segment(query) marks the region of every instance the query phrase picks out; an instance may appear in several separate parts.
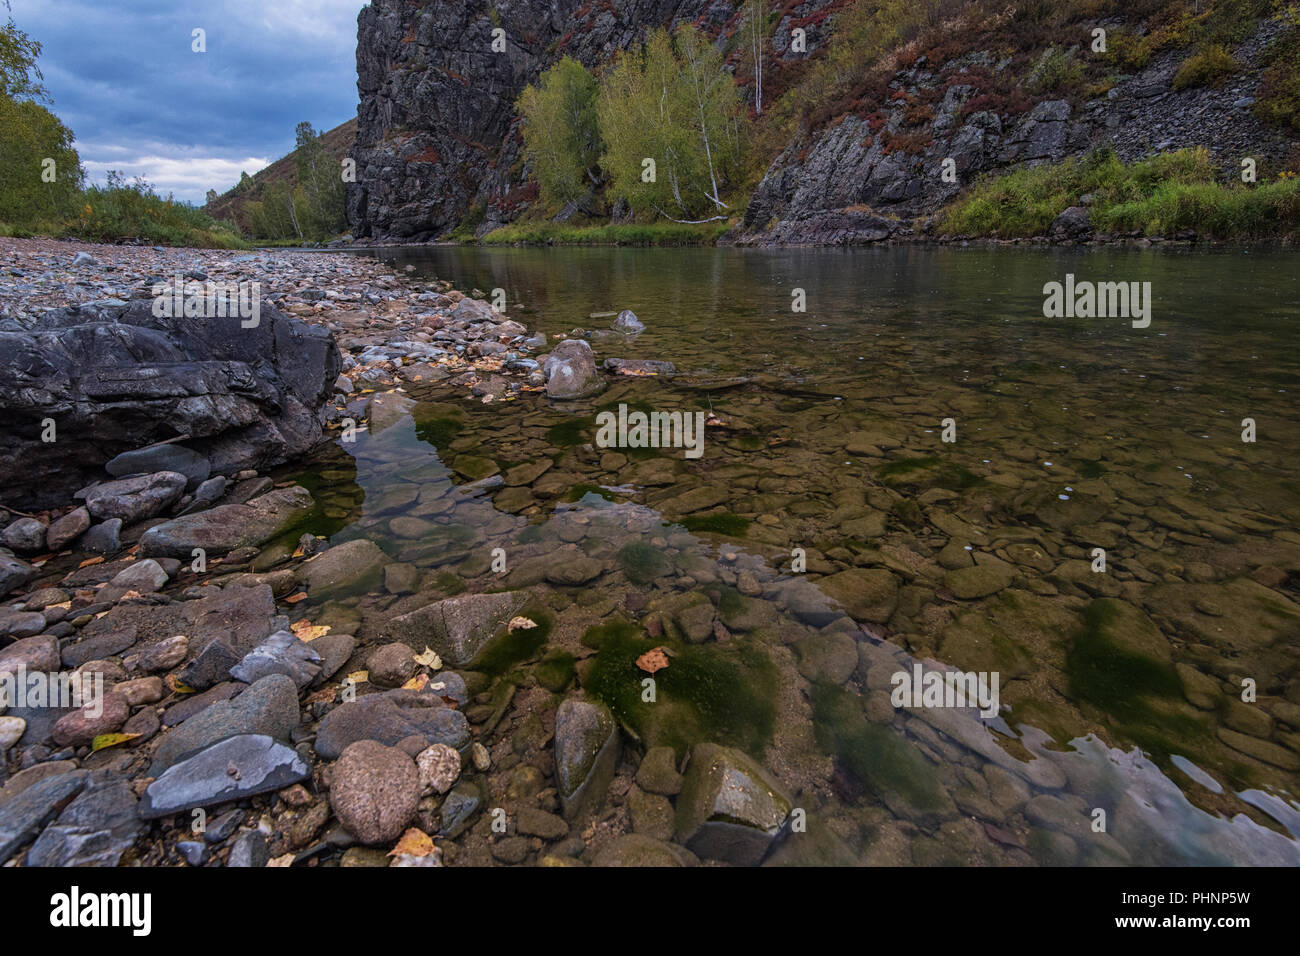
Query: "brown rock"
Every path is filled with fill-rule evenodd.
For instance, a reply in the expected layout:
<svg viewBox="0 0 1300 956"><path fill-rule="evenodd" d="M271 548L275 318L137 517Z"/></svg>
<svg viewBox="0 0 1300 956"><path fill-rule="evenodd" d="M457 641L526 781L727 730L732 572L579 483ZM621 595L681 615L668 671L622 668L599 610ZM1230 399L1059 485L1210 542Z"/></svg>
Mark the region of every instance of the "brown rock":
<svg viewBox="0 0 1300 956"><path fill-rule="evenodd" d="M130 709L126 699L114 692L110 692L59 719L54 726L52 735L55 742L61 746L81 746L90 744L96 736L116 732L125 724L130 714Z"/></svg>
<svg viewBox="0 0 1300 956"><path fill-rule="evenodd" d="M416 816L420 794L420 778L414 761L401 751L368 739L349 744L331 771L330 804L343 826L362 843L375 844L396 841Z"/></svg>

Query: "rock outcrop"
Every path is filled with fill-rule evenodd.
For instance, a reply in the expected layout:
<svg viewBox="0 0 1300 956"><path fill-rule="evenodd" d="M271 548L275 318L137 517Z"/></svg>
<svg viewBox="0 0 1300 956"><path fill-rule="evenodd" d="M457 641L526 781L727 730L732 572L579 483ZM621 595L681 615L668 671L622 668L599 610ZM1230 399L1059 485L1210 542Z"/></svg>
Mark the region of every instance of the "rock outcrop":
<svg viewBox="0 0 1300 956"><path fill-rule="evenodd" d="M729 241L755 245L867 243L926 233L926 220L984 173L1078 156L1100 146L1112 146L1125 161L1190 146L1205 146L1226 170L1247 155L1282 160L1292 145L1285 134L1262 123L1250 110L1260 82L1260 54L1282 27L1264 19L1233 52L1241 70L1215 86L1175 90L1174 78L1191 49L1165 49L1133 73L1119 73L1109 89L1058 91L1035 80L1053 46L1031 72L996 51L997 43L975 31L964 37L973 47L887 66L879 88L801 131L772 162ZM410 0L376 0L359 15L357 182L349 187L348 214L355 236L416 242L445 235L459 225L480 235L521 215L537 195L522 153L515 103L522 88L565 55L595 68L657 27L690 22L710 36L733 38L740 20L735 4L718 0L616 0L595 4L574 0L464 0L428 5ZM840 0L807 0L784 6L768 40L775 76L798 60L816 57L833 30ZM1111 18L1105 25L1143 31L1141 18ZM791 30L796 27L806 32L806 53L791 50ZM1056 238L1075 241L1088 233L1063 222ZM492 50L495 30L503 30L504 51ZM1087 55L1076 45L1067 56Z"/></svg>
<svg viewBox="0 0 1300 956"><path fill-rule="evenodd" d="M357 60L359 104L356 146L357 182L348 188L348 218L355 236L419 241L443 235L466 218L478 219L483 229L512 220L535 195L523 174L514 104L522 88L565 55L594 68L655 27L690 21L715 34L735 13L734 5L706 0L615 0L597 5L578 0L461 0L429 4L398 0L375 0L359 14ZM493 30L504 30L504 52L493 52ZM831 0L815 0L800 7L825 7Z"/></svg>
<svg viewBox="0 0 1300 956"><path fill-rule="evenodd" d="M52 310L26 323L0 318L0 476L6 487L6 499L18 507L63 506L75 490L103 477L108 460L146 444L187 436L185 446L205 457L213 473L228 474L247 468L269 468L304 452L322 440L322 407L340 373L340 355L331 333L280 313L269 301L261 302L258 324L247 328L239 318L155 318L152 299L139 299L124 305L88 305Z"/></svg>

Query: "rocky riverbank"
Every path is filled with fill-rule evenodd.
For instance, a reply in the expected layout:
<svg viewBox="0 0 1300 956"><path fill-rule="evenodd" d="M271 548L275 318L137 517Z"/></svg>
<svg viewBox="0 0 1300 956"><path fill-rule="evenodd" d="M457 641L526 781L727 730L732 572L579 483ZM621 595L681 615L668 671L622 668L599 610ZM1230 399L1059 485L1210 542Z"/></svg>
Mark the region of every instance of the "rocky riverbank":
<svg viewBox="0 0 1300 956"><path fill-rule="evenodd" d="M359 539L335 547L297 530L316 507L310 490L264 473L342 431L368 428L372 396L441 382L487 403L546 386L523 325L442 283L411 282L371 259L303 253L254 254L0 239L0 338L5 339L0 395L6 410L4 517L0 546L0 862L57 865L220 861L228 865L285 865L356 845L394 842L420 814L425 833L449 832L430 815L435 794L443 816L467 817L479 804L454 788L463 765L486 771L489 759L467 730L465 681L437 660L391 640L360 649L352 635L293 620L292 606L373 579L386 562L376 545ZM158 316L158 306L179 284L187 296L256 282L260 316ZM489 637L504 623L501 599L466 597L440 603L434 614ZM551 363L580 392L596 372L588 354ZM398 860L426 866L442 854L410 833ZM282 442L285 410L297 405L295 440ZM419 637L448 651L447 624ZM326 760L336 760L326 800Z"/></svg>

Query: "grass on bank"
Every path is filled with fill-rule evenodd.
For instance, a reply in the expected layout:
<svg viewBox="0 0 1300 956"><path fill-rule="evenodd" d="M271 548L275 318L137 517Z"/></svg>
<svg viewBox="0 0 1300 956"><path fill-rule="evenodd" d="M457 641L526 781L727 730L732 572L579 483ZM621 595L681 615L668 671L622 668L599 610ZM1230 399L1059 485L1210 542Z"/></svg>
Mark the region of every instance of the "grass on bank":
<svg viewBox="0 0 1300 956"><path fill-rule="evenodd" d="M1300 179L1293 173L1283 173L1274 181L1256 184L1224 184L1206 149L1198 148L1163 154L1126 165L1109 148L1058 164L1019 169L1004 175L983 179L941 214L938 229L940 235L1008 238L1044 236L1059 214L1088 195L1091 222L1099 232L1168 235L1186 230L1218 239L1242 239L1300 237Z"/></svg>
<svg viewBox="0 0 1300 956"><path fill-rule="evenodd" d="M155 245L202 248L237 249L251 248L230 224L215 220L196 206L160 196L146 183L138 181L129 184L116 176L105 186L91 186L79 191L69 200L48 209L10 210L10 216L0 223L0 236L21 238L50 237L109 243L133 240Z"/></svg>
<svg viewBox="0 0 1300 956"><path fill-rule="evenodd" d="M478 242L491 245L534 244L676 246L712 245L733 226L729 221L700 224L657 223L645 224L608 224L575 226L546 222L522 222L503 226L484 235Z"/></svg>

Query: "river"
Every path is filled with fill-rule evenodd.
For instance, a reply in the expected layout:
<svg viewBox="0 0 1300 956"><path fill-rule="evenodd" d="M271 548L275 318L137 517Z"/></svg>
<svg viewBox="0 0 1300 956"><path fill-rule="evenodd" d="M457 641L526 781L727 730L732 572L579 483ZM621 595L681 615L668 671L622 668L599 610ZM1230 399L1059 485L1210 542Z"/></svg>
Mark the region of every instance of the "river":
<svg viewBox="0 0 1300 956"><path fill-rule="evenodd" d="M806 839L786 839L772 862L991 865L1300 864L1300 490L1294 458L1300 443L1300 259L1279 249L913 247L833 250L422 247L378 251L379 258L467 290L504 291L510 316L551 337L610 327L608 312L631 308L648 327L639 336L593 335L596 356L672 361L677 375L619 378L593 400L551 404L542 391L487 405L439 385L385 397L359 441L339 444L299 476L322 501L316 530L337 540L368 536L406 567L424 594L530 587L543 628L485 664L473 685L490 711L504 683L518 689L496 736L545 733L547 711L577 687L611 706L633 749L721 741L761 761L807 818ZM679 448L596 447L599 412L624 410L711 415L698 459ZM1045 318L1045 283L1149 283L1149 324L1130 316ZM895 688L920 665L996 680L998 711L892 704ZM312 611L322 623L379 620L402 598L381 587ZM669 649L654 703L645 701L636 657L657 646Z"/></svg>

